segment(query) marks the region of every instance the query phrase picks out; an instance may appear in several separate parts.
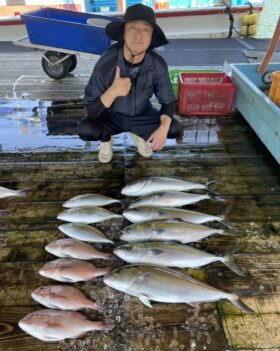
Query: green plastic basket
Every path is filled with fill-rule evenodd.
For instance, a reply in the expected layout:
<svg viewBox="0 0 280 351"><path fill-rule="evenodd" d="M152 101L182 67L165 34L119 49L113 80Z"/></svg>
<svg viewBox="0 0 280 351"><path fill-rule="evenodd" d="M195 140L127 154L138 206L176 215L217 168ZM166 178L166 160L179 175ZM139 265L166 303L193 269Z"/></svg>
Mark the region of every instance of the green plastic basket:
<svg viewBox="0 0 280 351"><path fill-rule="evenodd" d="M173 69L169 71L169 74L173 89L173 91L176 97L176 99L178 98L178 94L179 78L179 73L183 72L183 73L187 72L200 73L206 72L207 73L214 73L221 72L221 70L209 69L189 69L183 70L177 69Z"/></svg>

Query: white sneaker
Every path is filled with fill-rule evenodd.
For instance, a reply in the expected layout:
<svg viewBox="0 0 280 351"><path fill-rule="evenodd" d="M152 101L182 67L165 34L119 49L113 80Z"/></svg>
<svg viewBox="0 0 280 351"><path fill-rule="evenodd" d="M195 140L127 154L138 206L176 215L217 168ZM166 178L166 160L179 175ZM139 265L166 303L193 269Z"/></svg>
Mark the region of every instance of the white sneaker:
<svg viewBox="0 0 280 351"><path fill-rule="evenodd" d="M113 141L113 137L111 137L111 140L107 142L100 142L99 152L98 154L98 158L101 163L108 163L112 160L113 154L112 149Z"/></svg>
<svg viewBox="0 0 280 351"><path fill-rule="evenodd" d="M144 157L150 157L153 155L153 151L151 149L149 145L145 140L140 137L136 135L131 133L131 137L135 144L137 148L139 154Z"/></svg>

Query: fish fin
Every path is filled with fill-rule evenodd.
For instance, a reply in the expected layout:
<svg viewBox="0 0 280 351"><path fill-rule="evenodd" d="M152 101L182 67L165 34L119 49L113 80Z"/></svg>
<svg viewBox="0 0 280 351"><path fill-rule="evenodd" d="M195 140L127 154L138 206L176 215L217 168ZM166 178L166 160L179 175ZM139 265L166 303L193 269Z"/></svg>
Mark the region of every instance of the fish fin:
<svg viewBox="0 0 280 351"><path fill-rule="evenodd" d="M236 307L240 309L249 314L256 314L256 312L248 306L241 301L237 295L232 295L232 298L230 300Z"/></svg>
<svg viewBox="0 0 280 351"><path fill-rule="evenodd" d="M44 341L55 342L63 340L61 339L56 337L46 336L45 335L44 339L40 339Z"/></svg>
<svg viewBox="0 0 280 351"><path fill-rule="evenodd" d="M95 302L91 301L90 302L86 307L86 308L90 308L96 310L100 312L104 311L104 306Z"/></svg>
<svg viewBox="0 0 280 351"><path fill-rule="evenodd" d="M146 280L149 280L151 278L151 274L148 272L143 272L145 273L141 273L138 277L138 280L142 282Z"/></svg>
<svg viewBox="0 0 280 351"><path fill-rule="evenodd" d="M30 191L30 188L24 188L26 189L18 190L17 192L17 196L25 197L29 195Z"/></svg>
<svg viewBox="0 0 280 351"><path fill-rule="evenodd" d="M208 191L207 195L208 193L210 197L210 198L215 201L220 202L225 202L227 201L224 197L217 195L210 194L212 193Z"/></svg>
<svg viewBox="0 0 280 351"><path fill-rule="evenodd" d="M208 181L206 184L206 185L208 192L215 196L219 196L220 195L215 189L216 181Z"/></svg>
<svg viewBox="0 0 280 351"><path fill-rule="evenodd" d="M256 289L258 288L254 288L250 287L252 288L239 289L235 288L236 289L230 289L230 292L233 293L239 297L239 298L242 297L257 295L263 290Z"/></svg>
<svg viewBox="0 0 280 351"><path fill-rule="evenodd" d="M113 321L109 319L104 319L106 320L103 320L104 325L104 329L102 330L108 331L113 329L114 327Z"/></svg>
<svg viewBox="0 0 280 351"><path fill-rule="evenodd" d="M63 277L63 282L67 282L72 283L76 282L76 281L70 278L68 278L64 276Z"/></svg>
<svg viewBox="0 0 280 351"><path fill-rule="evenodd" d="M232 253L232 249L230 253L229 251L224 257L221 257L221 261L230 269L237 274L241 276L246 276L246 273L241 270L241 268L240 268L234 263L233 258L233 254L235 250Z"/></svg>
<svg viewBox="0 0 280 351"><path fill-rule="evenodd" d="M61 324L56 323L52 323L47 320L46 319L45 323L48 327L57 329L62 327Z"/></svg>
<svg viewBox="0 0 280 351"><path fill-rule="evenodd" d="M60 295L55 293L50 294L61 300L69 300L69 298L65 296Z"/></svg>
<svg viewBox="0 0 280 351"><path fill-rule="evenodd" d="M186 302L187 304L195 308L198 308L200 303L202 302L193 302L189 303L191 302Z"/></svg>
<svg viewBox="0 0 280 351"><path fill-rule="evenodd" d="M221 225L222 224L226 227L233 231L237 231L236 230L232 224L226 220L225 221L222 217Z"/></svg>
<svg viewBox="0 0 280 351"><path fill-rule="evenodd" d="M0 216L6 218L10 215L10 211L8 210L0 210Z"/></svg>
<svg viewBox="0 0 280 351"><path fill-rule="evenodd" d="M232 204L229 204L229 205L225 207L225 208L222 212L220 218L221 216L221 223L225 226L233 231L236 231L236 228L234 228L233 224L232 224L228 221L228 217L229 213L230 212L232 208Z"/></svg>
<svg viewBox="0 0 280 351"><path fill-rule="evenodd" d="M238 230L234 229L230 229L229 227L229 230L225 230L221 229L222 230L216 231L218 232L214 234L216 234L230 236L238 236L239 234Z"/></svg>
<svg viewBox="0 0 280 351"><path fill-rule="evenodd" d="M60 309L60 306L56 304L52 303L48 303L47 307L49 308L56 309Z"/></svg>
<svg viewBox="0 0 280 351"><path fill-rule="evenodd" d="M74 265L73 260L69 259L68 261L68 258L65 258L65 261L63 263L63 269L72 269Z"/></svg>
<svg viewBox="0 0 280 351"><path fill-rule="evenodd" d="M145 305L150 308L154 308L153 307L151 304L150 300L144 295L141 295L138 297L141 302Z"/></svg>

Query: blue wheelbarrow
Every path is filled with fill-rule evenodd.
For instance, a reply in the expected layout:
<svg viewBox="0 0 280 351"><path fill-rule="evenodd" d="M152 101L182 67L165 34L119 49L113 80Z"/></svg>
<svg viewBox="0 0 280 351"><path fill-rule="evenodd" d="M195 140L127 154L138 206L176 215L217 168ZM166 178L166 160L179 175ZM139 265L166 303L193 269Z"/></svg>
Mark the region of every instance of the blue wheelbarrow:
<svg viewBox="0 0 280 351"><path fill-rule="evenodd" d="M106 24L117 19L116 17L106 16L52 8L41 8L21 15L27 30L28 36L13 42L13 44L41 50L43 51L42 62L42 67L45 73L50 77L54 79L62 79L70 72L74 70L77 64L77 54L82 53L100 55L104 53L111 44L111 41L105 33L105 29Z"/></svg>

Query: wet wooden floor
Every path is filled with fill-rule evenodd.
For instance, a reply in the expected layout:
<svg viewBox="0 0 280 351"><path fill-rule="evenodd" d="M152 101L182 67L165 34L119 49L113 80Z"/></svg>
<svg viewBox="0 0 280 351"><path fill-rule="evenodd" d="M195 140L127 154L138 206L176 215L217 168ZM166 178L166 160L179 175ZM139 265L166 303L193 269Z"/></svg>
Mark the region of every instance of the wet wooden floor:
<svg viewBox="0 0 280 351"><path fill-rule="evenodd" d="M239 350L280 350L280 168L243 118L238 114L230 117L212 118L181 118L184 128L183 138L169 144L163 151L155 153L152 159L144 159L136 153L128 135L121 135L116 140L113 162L102 166L97 160L96 152L91 149L60 151L1 151L0 156L0 185L15 189L30 188L30 194L26 199L14 198L1 200L0 209L10 210L9 218L0 218L0 236L2 245L0 252L0 351L51 351L55 350L116 351L157 351L210 350L214 351ZM227 202L206 201L190 208L213 214L227 213L228 219L240 231L236 237L217 236L203 241L195 246L213 253L224 253L235 247L234 259L239 266L250 273L250 278L239 277L221 264L213 264L202 270L185 270L191 274L219 288L231 291L242 291L246 293L242 300L256 311L256 315L248 315L240 311L228 302L203 304L198 311L187 305L155 304L153 310L146 307L137 299L123 294L105 286L101 278L85 283L73 284L92 298L105 305L104 313L87 311L83 312L91 319L109 318L114 321L115 328L109 332L92 332L79 339L55 343L42 342L24 333L17 325L18 321L28 313L43 308L31 299L31 292L41 285L54 284L51 280L42 277L37 273L44 263L55 258L43 250L46 244L64 236L56 227L61 223L55 218L62 209L62 204L66 199L79 194L94 192L124 200L121 206L110 207L120 214L129 201L119 193L123 185L139 177L156 176L174 176L198 182L216 181L216 189ZM122 221L110 221L98 225L117 245L121 227L129 223ZM75 122L80 114L70 109L53 113L53 122L64 116L67 125L71 119L74 123L68 131L68 139L75 136ZM51 134L62 135L55 127ZM109 251L113 246L98 246ZM103 265L103 261L97 261L96 265ZM22 137L15 133L14 138Z"/></svg>
<svg viewBox="0 0 280 351"><path fill-rule="evenodd" d="M279 167L240 115L233 117L199 119L195 118L184 119L185 131L183 140L154 155L153 159L144 159L137 155L133 147L124 142L123 147L116 151L112 163L107 165L100 165L92 152L44 153L0 153L0 185L18 189L31 188L30 196L26 200L18 199L1 200L1 209L10 210L10 218L1 220L1 240L5 243L0 252L1 265L0 316L1 325L0 344L1 350L117 350L280 350L279 324L280 286L279 256L280 246L279 232L280 228L280 194ZM185 305L156 304L153 310L145 307L136 298L128 297L103 285L102 279L85 283L74 284L106 306L104 314L86 312L90 318L112 318L116 327L109 333L89 333L79 340L52 344L39 341L21 331L16 323L26 314L41 307L30 298L30 292L38 287L52 282L38 274L39 268L53 257L45 252L44 246L51 241L63 237L57 228L59 222L55 217L62 209L62 202L74 195L91 192L108 195L121 199L120 190L123 185L140 177L153 175L166 176L177 176L198 182L217 181L217 189L231 207L227 218L240 230L237 237L214 237L197 245L211 252L224 252L236 245L235 261L252 275L251 279L240 278L221 265L211 265L207 269L192 273L217 287L229 290L254 289L242 300L258 313L254 316L243 314L229 303L207 304L202 306L199 312ZM226 205L210 200L192 208L214 214L221 213ZM111 222L99 225L117 244L122 222ZM116 205L113 210L122 212Z"/></svg>

